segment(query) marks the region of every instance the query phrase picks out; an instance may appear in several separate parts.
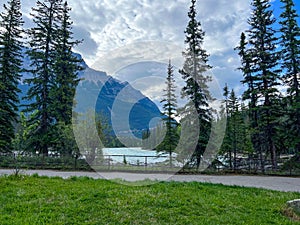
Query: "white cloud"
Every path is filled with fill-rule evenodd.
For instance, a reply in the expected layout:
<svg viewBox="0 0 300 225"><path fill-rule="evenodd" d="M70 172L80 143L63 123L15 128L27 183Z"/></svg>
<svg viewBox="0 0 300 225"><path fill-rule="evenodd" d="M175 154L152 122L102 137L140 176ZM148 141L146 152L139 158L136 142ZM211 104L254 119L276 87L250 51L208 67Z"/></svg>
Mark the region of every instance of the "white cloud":
<svg viewBox="0 0 300 225"><path fill-rule="evenodd" d="M172 0L172 1L160 0L68 0L69 4L72 8L71 17L74 22L74 36L78 39L85 39L84 43L79 46L75 50L82 54L87 63L91 66L105 55L112 52L113 49L123 48L128 45L133 46L135 42L141 42L152 41L165 42L184 48L184 33L188 20L187 14L189 10L190 0ZM241 77L234 77L239 74L235 69L237 66L238 56L232 49L237 45L241 32L247 28L247 19L250 14L250 0L237 1L223 0L203 0L197 2L197 16L201 23L206 34L205 38L204 47L211 56L209 63L215 67L214 73L222 86L226 78L230 79L230 83L236 83ZM124 53L112 62L105 62L107 63L114 64L125 59L129 62L135 62L139 56L133 55L135 51L129 51ZM22 0L24 15L29 17L30 8L36 4L32 1ZM167 52L162 49L153 49L153 56ZM165 59L171 56L164 55L158 61ZM126 59L127 58L134 58L134 60Z"/></svg>
<svg viewBox="0 0 300 225"><path fill-rule="evenodd" d="M149 96L153 101L159 102L161 101L163 97L162 97L164 93L163 94L163 89L165 89L165 86L164 81L166 80L161 77L155 76L150 76L148 77L142 78L131 83L131 84L134 88L138 90L142 90L142 92L145 96Z"/></svg>
<svg viewBox="0 0 300 225"><path fill-rule="evenodd" d="M171 1L153 0L96 0L92 1L88 0L69 0L69 4L72 8L71 16L80 33L84 30L91 35L95 42L98 44L99 54L138 40L139 41L153 40L160 41L172 41L178 45L182 45L184 41L184 31L188 20L187 13L189 9L190 1L186 0L175 0ZM198 16L206 32L206 40L205 44L209 52L213 53L215 49L221 49L231 47L225 43L235 42L239 36L241 30L245 28L246 21L249 14L249 1L210 0L204 0L197 3ZM28 15L32 6L34 6L32 1L22 0L24 14ZM88 53L82 52L82 54L89 54L91 50L87 50ZM80 36L79 32L76 36Z"/></svg>
<svg viewBox="0 0 300 225"><path fill-rule="evenodd" d="M153 0L117 0L79 1L73 0L69 2L73 8L73 18L76 25L80 26L90 32L95 41L98 45L98 50L94 61L90 60L90 65L106 54L114 49L122 48L127 45L140 41L165 41L184 48L184 33L188 20L187 15L191 1L185 0L175 0L171 1ZM250 13L250 1L208 0L198 1L197 6L198 17L206 33L204 47L211 56L210 60L210 64L217 68L213 70L222 87L226 82L233 85L237 85L241 77L240 73L235 69L238 67L238 55L232 50L238 43L240 37L240 33L247 28L247 19ZM134 54L135 50L132 51L128 50L120 57L115 58L119 61L127 57L136 57L136 55L130 55L130 52ZM86 54L81 49L80 53ZM115 60L111 64L115 65Z"/></svg>

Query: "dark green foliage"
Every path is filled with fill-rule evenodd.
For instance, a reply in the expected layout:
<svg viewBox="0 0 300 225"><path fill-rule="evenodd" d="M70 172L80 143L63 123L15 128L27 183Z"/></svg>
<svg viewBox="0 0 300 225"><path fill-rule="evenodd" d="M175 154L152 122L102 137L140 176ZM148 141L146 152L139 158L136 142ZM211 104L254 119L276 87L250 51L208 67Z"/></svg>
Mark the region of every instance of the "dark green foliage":
<svg viewBox="0 0 300 225"><path fill-rule="evenodd" d="M36 151L46 156L48 155L48 149L51 142L51 127L54 122L54 114L51 107L54 104L53 99L50 94L53 87L55 78L54 74L55 62L57 51L55 47L56 42L59 31L62 8L61 6L62 2L61 0L47 0L44 2L37 1L36 8L33 8L33 21L36 26L28 30L30 50L27 52L32 62L31 67L32 68L30 72L33 74L33 78L27 79L26 81L31 87L28 92L26 99L35 101L25 108L28 113L38 109L36 116L32 121L40 121L40 125L32 134L32 143L31 147Z"/></svg>
<svg viewBox="0 0 300 225"><path fill-rule="evenodd" d="M23 21L21 11L20 13L21 4L19 0L11 0L6 4L4 6L4 11L0 15L1 20L0 23L0 152L8 152L12 150L12 141L14 137L14 122L16 122L18 114L17 113L19 100L18 95L19 90L17 86L19 82L22 62L22 55L21 50L22 46L21 37Z"/></svg>
<svg viewBox="0 0 300 225"><path fill-rule="evenodd" d="M226 104L227 124L226 131L223 143L221 149L220 153L227 159L230 170L231 169L237 170L237 163L238 153L243 155L248 154L252 152L252 146L249 139L249 125L247 122L248 116L248 112L240 103L234 91L228 92L227 84L224 89L224 95L226 99Z"/></svg>
<svg viewBox="0 0 300 225"><path fill-rule="evenodd" d="M82 60L75 56L72 50L74 46L80 43L79 41L73 41L71 28L72 24L69 14L71 9L68 6L67 1L63 5L61 16L60 26L57 32L57 36L54 45L56 54L55 54L53 70L54 73L53 86L50 91L50 95L53 100L51 105L49 106L52 110L56 124L52 128L52 135L54 139L52 142L56 151L60 152L61 155L73 156L77 157L80 155L72 130L72 110L75 103L74 99L76 88L80 80L78 77L78 71L83 69L79 66Z"/></svg>
<svg viewBox="0 0 300 225"><path fill-rule="evenodd" d="M244 94L244 99L250 99L249 109L252 131L252 140L255 148L261 160L261 170L264 171L264 157L270 154L274 170L277 166L277 157L274 137L275 135L279 92L276 87L279 85L279 76L280 70L278 69L279 61L279 55L276 48L278 41L275 35L274 24L276 20L273 16L273 12L270 8L271 6L269 0L253 0L252 4L253 10L252 16L248 21L250 28L247 32L249 41L246 41L246 36L242 33L241 38L240 46L236 48L238 50L242 60L242 65L241 69L245 77L242 83L247 83L248 87Z"/></svg>
<svg viewBox="0 0 300 225"><path fill-rule="evenodd" d="M163 114L167 117L163 118L166 128L166 133L165 137L163 141L156 149L159 151L165 151L169 153L170 157L170 159L172 158L172 153L175 149L178 143L179 136L177 132L177 126L178 126L176 121L175 118L177 114L177 98L175 94L176 87L173 72L173 67L171 63L171 61L169 61L167 77L165 84L166 84L166 89L164 89L165 94L163 95L164 99L160 101L163 103ZM170 165L173 165L172 164L171 160L170 161Z"/></svg>
<svg viewBox="0 0 300 225"><path fill-rule="evenodd" d="M271 6L268 0L254 0L252 4L253 8L253 16L249 19L250 30L246 32L249 34L249 49L252 58L251 65L251 71L255 77L254 86L254 92L256 92L258 98L263 102L259 102L259 109L257 109L259 114L258 128L260 132L260 137L261 141L260 144L263 152L267 154L271 154L271 158L273 162L273 168L277 167L276 157L277 159L274 140L275 124L277 107L278 93L279 93L276 86L279 85L279 76L280 70L278 69L279 59L279 55L276 51L276 45L278 41L275 35L274 24L276 20L273 16L273 12L270 8Z"/></svg>
<svg viewBox="0 0 300 225"><path fill-rule="evenodd" d="M183 119L180 123L184 124L188 123L192 124L198 123L191 118L191 114L194 108L197 115L197 119L199 122L199 132L198 143L194 153L192 156L191 163L195 165L199 168L202 156L206 148L210 136L211 120L211 111L209 107L208 101L212 99L208 89L207 83L211 80L211 77L204 74L212 67L207 64L209 55L206 52L202 47L205 33L201 27L201 23L197 21L196 14L196 0L191 0L192 4L188 15L190 20L185 31L186 37L185 42L187 47L183 54L185 61L183 68L179 71L186 83L182 90L182 96L187 97L189 101L180 112Z"/></svg>
<svg viewBox="0 0 300 225"><path fill-rule="evenodd" d="M284 164L282 167L283 170L290 170L290 175L292 175L291 172L292 174L292 170L300 170L300 156L298 155L296 155L294 156L286 162Z"/></svg>
<svg viewBox="0 0 300 225"><path fill-rule="evenodd" d="M37 111L35 111L28 117L22 112L20 113L19 120L16 126L15 131L15 137L13 141L14 150L18 152L18 154L22 155L25 154L31 154L35 152L29 151L27 151L30 144L31 138L31 133L35 131L39 125L39 121L34 121L36 122L32 123L32 118L34 118Z"/></svg>
<svg viewBox="0 0 300 225"><path fill-rule="evenodd" d="M297 153L300 154L300 89L300 64L299 66L300 58L300 29L297 23L298 14L296 13L295 6L293 0L280 0L283 4L282 9L284 10L280 16L282 21L278 22L282 25L280 29L281 35L281 43L282 67L284 74L283 78L285 83L289 86L288 91L288 95L289 105L291 106L291 110L289 111L290 123L292 133L291 133L294 138L294 144L293 148L296 149Z"/></svg>
<svg viewBox="0 0 300 225"><path fill-rule="evenodd" d="M261 143L258 132L258 93L256 89L255 82L256 84L258 77L254 76L255 69L253 69L252 54L252 50L247 48L249 43L247 42L245 33L241 34L240 42L239 46L234 49L238 51L238 53L241 59L241 66L239 69L242 71L244 78L241 82L247 85L247 89L243 92L243 100L250 100L248 105L249 105L248 110L249 114L250 130L251 139L255 150L258 155L259 155L262 167L261 167L264 171L263 163L264 165L263 153L261 147L260 148Z"/></svg>
<svg viewBox="0 0 300 225"><path fill-rule="evenodd" d="M27 94L27 99L34 101L26 109L27 113L37 109L39 110L32 122L40 120L39 127L32 133L31 148L45 156L48 156L49 147L53 147L58 148L60 152L66 147L61 140L59 136L68 133L68 138L71 138L70 127L72 116L72 111L74 94L79 81L77 73L81 68L78 66L81 62L72 52L72 48L81 42L72 40L71 23L69 14L70 10L67 3L62 3L62 0L57 1L53 0L47 0L44 2L37 1L37 7L33 9L33 14L35 26L28 31L30 39L30 49L28 53L32 62L30 71L34 77L25 81L31 86ZM72 149L65 149L67 155L71 154Z"/></svg>
<svg viewBox="0 0 300 225"><path fill-rule="evenodd" d="M225 134L220 151L220 154L225 157L228 161L228 163L231 170L233 168L232 159L232 152L231 141L229 137L230 133L229 124L229 105L228 107L229 99L229 92L227 84L226 84L223 90L223 95L225 98L224 103L225 101L225 108L226 109L222 108L221 117L221 119L226 119L226 127Z"/></svg>
<svg viewBox="0 0 300 225"><path fill-rule="evenodd" d="M76 88L80 80L78 77L78 71L83 69L78 65L83 61L77 58L73 53L72 50L74 46L80 43L80 41L72 41L72 34L71 27L72 23L69 14L71 9L68 6L66 1L63 6L61 25L58 31L57 39L55 45L54 45L56 53L54 60L55 64L53 70L55 75L54 80L54 86L51 90L51 96L53 99L53 104L51 107L55 114L54 116L56 121L65 123L67 125L71 124L72 120L72 108L74 103L75 103L73 99L75 94Z"/></svg>
<svg viewBox="0 0 300 225"><path fill-rule="evenodd" d="M253 115L255 111L254 108L256 107L257 103L257 91L255 91L255 83L257 79L253 74L253 69L251 65L253 65L252 58L252 50L247 49L248 45L248 42L247 42L245 33L242 33L240 38L240 42L239 46L234 49L237 50L239 55L241 59L241 67L239 68L242 72L244 76L244 79L240 82L247 85L247 89L244 91L243 98L245 100L250 100L250 108L253 109L253 114L252 112ZM255 116L254 115L250 116L255 120Z"/></svg>
<svg viewBox="0 0 300 225"><path fill-rule="evenodd" d="M53 137L52 143L54 151L54 152L57 156L61 156L78 158L80 155L79 149L78 149L73 132L73 129L72 124L66 124L63 122L58 122L52 127L53 131L51 132L55 133L52 135Z"/></svg>
<svg viewBox="0 0 300 225"><path fill-rule="evenodd" d="M292 154L296 153L295 151L295 147L297 143L297 137L295 137L295 133L294 126L296 125L294 120L291 117L294 111L294 109L290 103L290 98L287 96L280 101L280 112L282 112L281 116L277 119L278 126L276 126L277 131L276 132L276 145L279 150L280 148L280 154Z"/></svg>

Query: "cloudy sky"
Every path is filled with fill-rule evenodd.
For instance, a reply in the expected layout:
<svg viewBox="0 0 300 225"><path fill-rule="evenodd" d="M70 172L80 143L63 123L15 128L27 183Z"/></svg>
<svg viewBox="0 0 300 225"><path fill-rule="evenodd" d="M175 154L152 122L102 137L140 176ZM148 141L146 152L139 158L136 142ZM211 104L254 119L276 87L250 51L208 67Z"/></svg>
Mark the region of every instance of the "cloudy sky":
<svg viewBox="0 0 300 225"><path fill-rule="evenodd" d="M71 15L74 25L74 36L78 39L84 39L83 43L74 50L82 54L88 65L96 69L106 71L122 80L132 81L139 76L155 76L164 72L165 67L160 64L170 57L174 62L184 47L184 33L188 20L187 14L189 10L190 0L68 0L69 4L73 9ZM247 20L251 14L250 0L198 0L197 5L198 18L201 22L203 29L206 33L204 47L210 55L210 63L214 68L212 72L222 88L226 82L239 93L242 88L240 81L242 76L236 69L239 65L239 58L233 49L239 42L240 32L247 30ZM29 14L30 8L34 5L34 1L22 0L24 17L26 22L25 26L29 28L32 24ZM280 1L276 0L273 4L275 15L280 13ZM300 11L300 4L296 1L298 13ZM159 62L159 66L155 67L153 62ZM140 61L150 62L145 64L139 64ZM180 66L180 62L174 64Z"/></svg>

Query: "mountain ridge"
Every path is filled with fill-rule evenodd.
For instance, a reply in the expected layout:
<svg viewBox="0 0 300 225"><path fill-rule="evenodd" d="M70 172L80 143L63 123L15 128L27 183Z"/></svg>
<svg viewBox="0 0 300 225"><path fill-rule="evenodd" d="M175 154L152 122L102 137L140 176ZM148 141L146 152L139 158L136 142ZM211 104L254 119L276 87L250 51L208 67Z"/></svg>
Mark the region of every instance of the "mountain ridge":
<svg viewBox="0 0 300 225"><path fill-rule="evenodd" d="M122 123L128 121L130 125L130 130L135 130L142 131L150 128L149 124L152 119L158 117L160 118L162 115L158 107L147 97L143 95L140 91L135 89L126 81L121 81L109 75L103 71L98 71L91 68L87 65L80 54L74 53L78 58L82 59L82 63L79 65L84 69L78 72L78 76L83 79L78 86L76 92L76 102L78 103L75 108L75 112L83 112L94 106L95 112L103 114L109 124L112 125L112 110L115 105L119 104L121 110L115 113L119 117L118 121L122 121ZM22 91L19 95L21 101L21 105L25 105L31 102L23 100L23 98L30 87L23 81L33 76L28 72L23 72L19 87ZM26 54L23 59L23 69L29 70L31 62L29 57ZM122 111L127 111L130 110L129 118L127 118ZM97 96L95 104L91 101L93 96ZM120 131L127 131L120 128ZM138 132L140 137L142 132ZM23 50L24 54L27 51ZM127 108L131 106L131 109ZM121 128L122 124L120 124Z"/></svg>

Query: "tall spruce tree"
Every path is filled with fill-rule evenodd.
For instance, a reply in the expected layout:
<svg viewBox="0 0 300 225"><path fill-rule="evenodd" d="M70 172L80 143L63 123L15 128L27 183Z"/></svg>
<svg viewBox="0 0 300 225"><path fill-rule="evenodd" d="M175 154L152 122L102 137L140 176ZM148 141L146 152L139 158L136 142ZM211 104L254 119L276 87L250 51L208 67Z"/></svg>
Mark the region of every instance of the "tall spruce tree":
<svg viewBox="0 0 300 225"><path fill-rule="evenodd" d="M14 137L14 127L13 123L17 120L17 112L19 100L18 95L19 90L18 85L21 75L20 75L22 63L22 44L21 40L22 36L22 26L23 24L22 15L20 11L21 7L20 0L11 0L6 4L4 4L4 11L0 15L1 20L0 23L0 152L8 152L12 150L12 140Z"/></svg>
<svg viewBox="0 0 300 225"><path fill-rule="evenodd" d="M72 122L72 112L73 104L75 104L74 99L76 88L80 80L78 77L78 71L83 69L79 66L82 61L72 51L73 47L74 47L81 42L73 39L72 34L72 22L69 15L71 8L69 7L67 2L64 2L62 10L62 14L60 24L54 44L56 54L55 55L53 68L54 78L53 86L50 91L50 95L53 100L52 103L51 108L54 113L54 117L56 124L52 131L52 135L57 137L64 129L68 130ZM74 148L68 148L65 144L66 141L62 138L55 138L56 141L52 141L56 149L63 155L71 155ZM75 140L73 137L73 144L67 146L75 146ZM72 141L72 137L68 137L68 142Z"/></svg>
<svg viewBox="0 0 300 225"><path fill-rule="evenodd" d="M168 66L168 70L166 82L166 89L164 89L164 99L160 102L163 103L163 115L166 116L163 120L164 120L166 128L166 133L165 137L163 141L157 148L157 150L163 150L168 152L170 157L170 164L172 167L172 154L176 147L178 143L179 137L177 130L177 126L178 126L177 122L175 118L177 114L177 98L175 93L176 89L175 81L173 73L174 72L173 67L170 59Z"/></svg>
<svg viewBox="0 0 300 225"><path fill-rule="evenodd" d="M229 166L231 170L233 168L232 157L232 152L230 136L229 137L230 133L231 133L229 124L230 124L229 104L229 95L230 93L228 89L228 85L226 83L225 86L223 89L223 95L225 98L224 102L225 104L225 115L223 113L223 117L225 116L226 120L226 129L224 139L221 146L220 153L225 156L228 160Z"/></svg>
<svg viewBox="0 0 300 225"><path fill-rule="evenodd" d="M251 108L250 114L251 119L252 117L253 127L257 127L257 119L256 110L254 110L257 106L257 93L255 89L255 85L258 80L258 78L252 73L254 72L253 65L253 57L251 53L254 50L248 49L247 50L249 42L246 40L246 36L244 32L242 32L240 39L240 45L234 49L238 51L238 53L241 58L241 64L243 64L239 68L242 72L244 76L244 79L240 82L247 85L247 89L245 91L243 95L243 99L246 100L250 100L249 105L250 110Z"/></svg>
<svg viewBox="0 0 300 225"><path fill-rule="evenodd" d="M233 89L232 88L228 102L228 109L230 116L229 115L230 120L229 127L229 134L231 142L231 151L233 154L233 169L236 170L237 168L237 161L238 145L240 138L239 133L241 136L241 129L239 129L242 123L239 110L239 103L235 93Z"/></svg>
<svg viewBox="0 0 300 225"><path fill-rule="evenodd" d="M253 49L249 49L248 42L246 39L246 36L244 32L241 33L240 41L239 46L235 48L239 55L241 59L241 65L238 69L242 71L244 78L240 83L247 85L247 89L243 92L243 100L249 100L248 106L248 110L250 127L250 134L252 143L255 150L259 157L262 171L264 167L265 162L263 154L263 150L261 147L261 142L259 133L258 122L258 93L256 89L256 83L259 79L259 77L255 76L255 72L254 63L252 55Z"/></svg>
<svg viewBox="0 0 300 225"><path fill-rule="evenodd" d="M55 118L51 106L53 106L53 98L50 94L55 81L54 72L55 62L57 51L55 47L56 40L60 30L60 19L62 15L62 0L45 0L44 2L38 1L37 2L32 14L35 26L28 31L30 40L29 41L30 49L28 50L28 54L32 62L31 67L32 78L25 80L30 86L26 99L34 101L26 108L26 112L32 112L38 109L38 112L31 122L40 121L39 126L32 134L31 143L31 148L44 156L48 156L48 152L51 141L51 128Z"/></svg>
<svg viewBox="0 0 300 225"><path fill-rule="evenodd" d="M283 4L282 8L283 10L280 16L281 20L280 21L281 26L280 31L281 31L282 63L282 67L284 74L283 78L284 78L285 83L289 86L288 93L289 104L293 107L289 113L290 117L291 134L294 134L294 147L300 156L300 64L299 66L300 58L300 30L299 26L297 22L298 14L296 13L295 6L293 0L280 0Z"/></svg>
<svg viewBox="0 0 300 225"><path fill-rule="evenodd" d="M276 51L276 44L278 44L278 40L275 35L274 24L276 20L273 16L273 12L270 8L271 6L269 0L252 0L253 13L248 22L250 26L250 28L247 32L249 40L247 54L244 56L251 56L248 58L244 57L244 62L248 63L249 67L249 74L243 72L246 77L251 73L251 80L246 81L248 86L253 85L252 89L249 90L252 97L255 96L259 100L258 107L252 108L249 110L255 110L257 114L255 115L259 118L257 126L260 150L259 150L261 161L261 169L264 173L264 162L263 158L269 154L271 155L272 165L275 170L277 166L275 141L274 140L275 132L276 110L276 106L278 95L277 85L279 85L278 80L280 71L278 69L279 55ZM244 49L241 43L240 50ZM246 43L244 39L242 42Z"/></svg>
<svg viewBox="0 0 300 225"><path fill-rule="evenodd" d="M182 113L183 121L190 118L191 108L195 108L197 114L197 118L199 122L199 133L198 142L195 151L192 156L191 161L198 169L200 165L202 157L205 151L209 139L211 127L211 120L212 118L208 101L212 98L209 92L207 83L211 81L211 77L205 74L211 67L208 63L208 55L205 49L203 49L203 44L205 33L202 29L201 24L196 17L196 0L191 0L191 5L189 13L188 12L189 22L185 32L186 36L185 43L187 47L183 53L185 60L183 68L179 71L186 83L182 90L182 97L188 97L189 101L185 106ZM189 123L193 123L195 121L189 121Z"/></svg>
<svg viewBox="0 0 300 225"><path fill-rule="evenodd" d="M55 64L53 69L54 75L54 86L51 91L52 91L53 103L52 108L55 113L55 118L57 122L63 123L67 125L71 124L72 120L72 109L74 102L74 97L77 86L80 80L78 77L78 71L84 69L80 67L81 59L72 52L72 49L82 41L73 40L72 34L72 23L69 15L71 8L69 7L67 2L64 2L61 20L54 46L56 53L54 60Z"/></svg>

